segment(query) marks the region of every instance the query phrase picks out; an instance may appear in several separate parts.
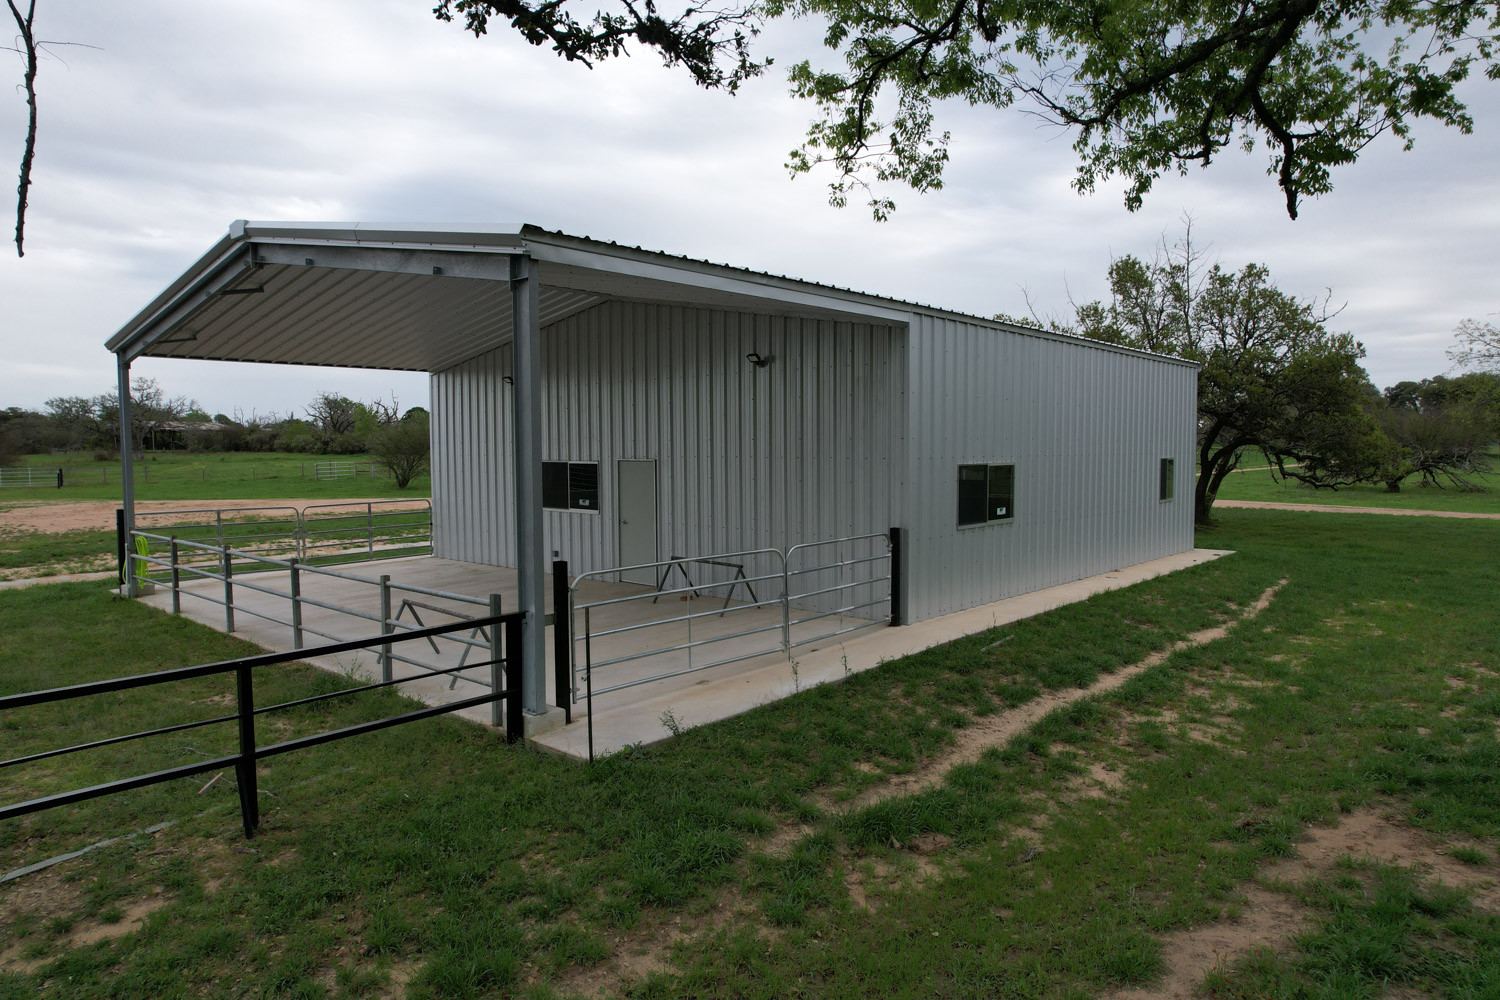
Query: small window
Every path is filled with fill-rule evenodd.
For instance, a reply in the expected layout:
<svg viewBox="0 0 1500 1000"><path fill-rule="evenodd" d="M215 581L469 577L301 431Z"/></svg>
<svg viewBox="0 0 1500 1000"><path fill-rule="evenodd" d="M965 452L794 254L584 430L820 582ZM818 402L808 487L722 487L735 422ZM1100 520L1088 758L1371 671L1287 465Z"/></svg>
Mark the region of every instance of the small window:
<svg viewBox="0 0 1500 1000"><path fill-rule="evenodd" d="M597 510L599 502L598 489L598 464L591 463L543 462L542 474L543 507L549 509L572 510Z"/></svg>
<svg viewBox="0 0 1500 1000"><path fill-rule="evenodd" d="M1175 460L1171 458L1162 458L1160 464L1159 497L1160 501L1171 501L1174 496L1174 478Z"/></svg>
<svg viewBox="0 0 1500 1000"><path fill-rule="evenodd" d="M962 526L982 524L1012 519L1014 515L1014 465L960 465L958 472L958 524Z"/></svg>

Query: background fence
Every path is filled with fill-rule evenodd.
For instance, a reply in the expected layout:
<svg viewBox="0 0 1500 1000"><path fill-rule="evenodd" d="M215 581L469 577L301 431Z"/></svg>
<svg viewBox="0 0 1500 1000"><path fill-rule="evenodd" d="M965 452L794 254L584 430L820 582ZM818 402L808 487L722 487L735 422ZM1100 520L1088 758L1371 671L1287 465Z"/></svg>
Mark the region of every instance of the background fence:
<svg viewBox="0 0 1500 1000"><path fill-rule="evenodd" d="M138 554L161 554L162 546L174 538L181 542L178 560L187 567L220 562L219 550L233 550L238 560L254 562L254 557L294 558L313 564L327 564L376 558L431 554L433 531L431 503L425 500L329 502L298 507L272 506L226 509L136 512L137 540L132 540L128 551ZM158 568L141 570L138 575L153 582L165 582ZM119 550L122 561L127 552L122 535Z"/></svg>
<svg viewBox="0 0 1500 1000"><path fill-rule="evenodd" d="M330 460L315 462L313 466L313 479L318 480L365 477L375 479L389 480L391 477L388 469L378 463L366 462Z"/></svg>
<svg viewBox="0 0 1500 1000"><path fill-rule="evenodd" d="M64 488L64 470L60 467L16 467L14 468L0 468L0 488L9 487L21 487Z"/></svg>

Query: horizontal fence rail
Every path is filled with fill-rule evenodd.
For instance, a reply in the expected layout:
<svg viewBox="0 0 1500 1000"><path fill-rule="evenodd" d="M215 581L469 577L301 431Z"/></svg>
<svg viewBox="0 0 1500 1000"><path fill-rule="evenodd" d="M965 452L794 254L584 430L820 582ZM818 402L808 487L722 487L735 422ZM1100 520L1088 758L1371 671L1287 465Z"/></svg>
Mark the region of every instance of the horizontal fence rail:
<svg viewBox="0 0 1500 1000"><path fill-rule="evenodd" d="M499 703L503 702L507 742L515 742L523 736L521 685L521 630L524 613L514 611L394 634L385 633L298 650L259 654L248 657L1 697L0 713L39 705L64 703L209 676L233 674L235 678L234 712L194 721L97 739L0 761L0 769L85 752L190 729L236 724L239 752L0 806L0 821L216 770L235 768L244 833L251 838L259 822L256 762L275 756L479 705L493 705L492 717L499 718ZM487 660L466 666L491 668L488 693L269 744L258 743L254 720L268 713L385 688L420 678L454 673L463 666L361 684L351 688L261 707L254 700L254 670L315 656L327 656L437 638L477 627L490 635Z"/></svg>
<svg viewBox="0 0 1500 1000"><path fill-rule="evenodd" d="M259 556L289 558L325 564L431 553L434 536L431 503L424 499L330 502L297 507L281 506L137 512L134 536L128 540L130 553L139 553L137 537L144 539L149 554L157 539L180 540ZM200 569L223 560L220 555L201 548L185 548L177 554L186 567ZM140 583L165 584L175 579L169 571L154 574L147 566L160 567L159 562L149 561L135 567ZM126 540L122 534L118 544L122 583L125 575Z"/></svg>

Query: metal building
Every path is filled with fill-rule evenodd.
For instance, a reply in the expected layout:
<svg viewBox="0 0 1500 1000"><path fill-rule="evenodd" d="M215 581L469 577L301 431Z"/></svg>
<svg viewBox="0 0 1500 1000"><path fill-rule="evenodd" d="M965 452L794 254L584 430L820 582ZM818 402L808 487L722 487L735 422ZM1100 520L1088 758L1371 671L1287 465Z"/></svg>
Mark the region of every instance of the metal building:
<svg viewBox="0 0 1500 1000"><path fill-rule="evenodd" d="M886 298L552 232L529 225L450 227L241 222L107 344L118 355L122 390L133 357L154 356L416 370L431 373L435 552L442 557L518 568L534 673L541 676L541 581L545 560L563 557L576 570L596 570L904 529L904 563L898 607L906 621L933 617L1191 549L1196 369L1191 363ZM649 584L651 573L625 572L624 579Z"/></svg>

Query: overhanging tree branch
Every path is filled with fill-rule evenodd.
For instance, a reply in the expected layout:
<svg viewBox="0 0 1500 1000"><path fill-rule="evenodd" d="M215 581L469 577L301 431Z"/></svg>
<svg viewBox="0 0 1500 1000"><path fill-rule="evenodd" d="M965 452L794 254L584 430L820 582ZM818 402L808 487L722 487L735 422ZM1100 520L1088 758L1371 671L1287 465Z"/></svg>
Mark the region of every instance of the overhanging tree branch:
<svg viewBox="0 0 1500 1000"><path fill-rule="evenodd" d="M38 59L38 44L34 33L35 0L29 0L24 15L14 0L5 0L18 30L19 51L24 59L23 86L28 106L28 126L20 165L16 217L15 242L19 258L24 256L25 222L32 167L35 152L38 117L35 83Z"/></svg>

